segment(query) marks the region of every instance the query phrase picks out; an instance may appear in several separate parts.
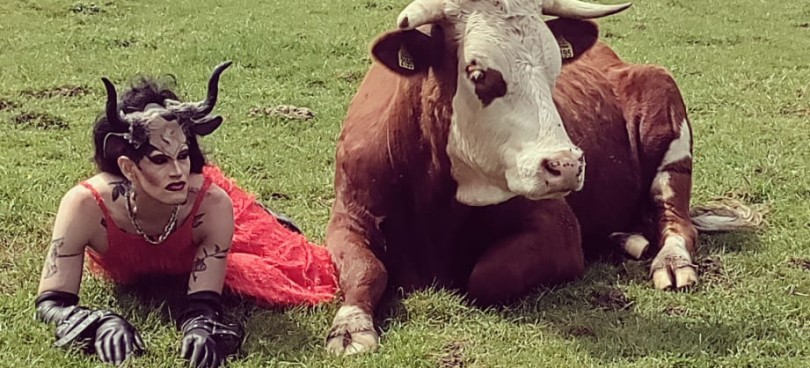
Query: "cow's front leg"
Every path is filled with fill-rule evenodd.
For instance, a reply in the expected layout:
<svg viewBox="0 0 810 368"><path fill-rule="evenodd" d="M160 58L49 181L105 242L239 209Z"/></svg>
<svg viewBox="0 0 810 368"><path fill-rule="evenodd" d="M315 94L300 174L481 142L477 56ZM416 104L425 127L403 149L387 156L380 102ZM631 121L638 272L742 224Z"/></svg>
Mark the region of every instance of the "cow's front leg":
<svg viewBox="0 0 810 368"><path fill-rule="evenodd" d="M344 298L343 304L337 313L327 336L327 348L330 352L341 355L346 355L375 350L380 342L373 323L373 312L387 284L387 272L382 262L376 258L370 249L371 240L368 235L370 231L376 231L376 229L367 229L346 215L333 214L327 232L326 244L331 253L340 275L339 282Z"/></svg>
<svg viewBox="0 0 810 368"><path fill-rule="evenodd" d="M697 232L691 222L689 215L689 203L691 184L691 160L682 160L677 166L673 165L657 174L652 185L652 190L658 236L660 248L651 265L650 273L655 288L665 290L686 288L695 285L698 281L697 268L692 259L695 253Z"/></svg>

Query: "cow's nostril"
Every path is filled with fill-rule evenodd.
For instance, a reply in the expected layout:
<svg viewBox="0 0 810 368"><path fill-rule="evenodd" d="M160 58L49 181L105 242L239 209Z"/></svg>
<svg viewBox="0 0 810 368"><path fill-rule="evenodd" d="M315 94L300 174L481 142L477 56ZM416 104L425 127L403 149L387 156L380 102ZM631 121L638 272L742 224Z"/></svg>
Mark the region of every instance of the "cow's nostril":
<svg viewBox="0 0 810 368"><path fill-rule="evenodd" d="M559 161L545 160L543 164L543 166L547 172L553 176L562 176L562 172L557 168L561 165Z"/></svg>

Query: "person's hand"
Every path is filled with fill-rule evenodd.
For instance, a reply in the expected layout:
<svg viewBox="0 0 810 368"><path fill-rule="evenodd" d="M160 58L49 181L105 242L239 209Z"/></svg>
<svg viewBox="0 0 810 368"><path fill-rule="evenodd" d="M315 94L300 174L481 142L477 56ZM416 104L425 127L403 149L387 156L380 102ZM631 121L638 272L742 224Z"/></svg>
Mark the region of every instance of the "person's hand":
<svg viewBox="0 0 810 368"><path fill-rule="evenodd" d="M144 342L135 328L121 316L108 311L94 311L77 306L69 316L56 327L56 346L63 346L75 341L88 343L103 362L119 365L130 356L145 350Z"/></svg>
<svg viewBox="0 0 810 368"><path fill-rule="evenodd" d="M185 331L182 343L181 356L185 359L189 360L192 367L199 368L219 368L224 362L224 358L218 347L216 342L211 335L211 330L201 327L199 328L192 328Z"/></svg>
<svg viewBox="0 0 810 368"><path fill-rule="evenodd" d="M97 354L102 361L106 363L111 363L117 366L124 362L127 358L134 354L139 353L145 350L144 342L135 328L121 316L114 314L110 314L101 318L100 323L95 332L95 337L94 346Z"/></svg>

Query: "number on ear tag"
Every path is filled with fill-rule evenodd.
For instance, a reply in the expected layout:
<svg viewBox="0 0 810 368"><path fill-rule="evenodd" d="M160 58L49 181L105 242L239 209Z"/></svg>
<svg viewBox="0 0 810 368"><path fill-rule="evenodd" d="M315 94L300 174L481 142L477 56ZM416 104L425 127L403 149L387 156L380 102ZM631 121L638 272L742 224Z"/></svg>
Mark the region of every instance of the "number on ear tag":
<svg viewBox="0 0 810 368"><path fill-rule="evenodd" d="M574 57L574 50L572 44L565 39L564 37L560 36L557 39L560 49L561 55L563 59L570 59Z"/></svg>
<svg viewBox="0 0 810 368"><path fill-rule="evenodd" d="M415 70L413 59L411 55L403 45L398 52L398 63L400 67L411 71Z"/></svg>

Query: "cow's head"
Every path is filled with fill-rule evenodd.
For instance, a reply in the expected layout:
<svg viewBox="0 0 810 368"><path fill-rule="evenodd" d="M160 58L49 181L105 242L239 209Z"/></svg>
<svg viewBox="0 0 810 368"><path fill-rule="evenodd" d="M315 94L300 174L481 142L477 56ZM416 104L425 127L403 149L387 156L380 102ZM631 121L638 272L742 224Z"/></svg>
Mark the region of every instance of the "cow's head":
<svg viewBox="0 0 810 368"><path fill-rule="evenodd" d="M523 196L530 199L559 198L583 187L585 161L581 150L572 143L566 132L552 97L552 92L562 64L561 48L542 16L549 15L578 19L594 18L613 14L628 8L631 4L601 5L584 3L577 0L415 0L402 11L398 18L398 30L378 39L372 49L375 58L392 70L406 75L420 72L445 60L437 52L437 42L454 55L456 91L452 101L452 116L447 151L451 161L453 178L458 182L457 200L468 205L486 205L499 203L515 196ZM571 38L588 41L573 45L578 53L590 47L597 39L596 25L589 22L570 21L581 24L583 29ZM442 31L442 40L438 41L414 28L431 23ZM588 37L578 37L582 33L588 33ZM568 40L565 47L572 48Z"/></svg>

